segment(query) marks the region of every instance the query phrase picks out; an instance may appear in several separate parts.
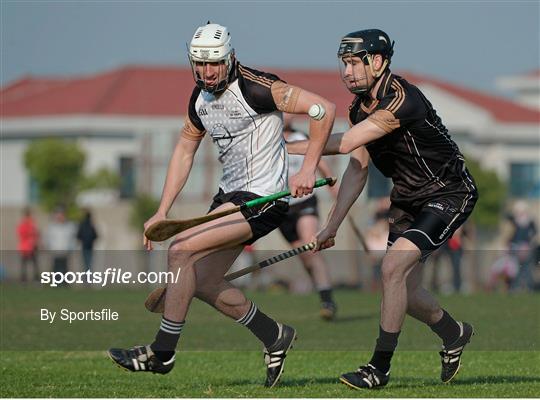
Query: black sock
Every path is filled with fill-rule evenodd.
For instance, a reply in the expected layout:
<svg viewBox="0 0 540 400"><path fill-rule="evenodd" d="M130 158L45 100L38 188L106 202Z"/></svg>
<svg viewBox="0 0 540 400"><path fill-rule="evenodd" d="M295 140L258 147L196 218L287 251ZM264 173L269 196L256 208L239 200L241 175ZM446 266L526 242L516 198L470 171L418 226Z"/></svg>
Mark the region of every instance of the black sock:
<svg viewBox="0 0 540 400"><path fill-rule="evenodd" d="M249 310L244 317L236 321L247 327L258 339L262 341L266 348L267 348L274 344L278 338L279 328L277 323L259 310L256 305L252 302Z"/></svg>
<svg viewBox="0 0 540 400"><path fill-rule="evenodd" d="M386 374L390 369L390 365L393 354L397 345L400 332L393 333L384 331L382 327L379 327L379 336L376 342L376 347L370 362L368 363L370 364L380 371Z"/></svg>
<svg viewBox="0 0 540 400"><path fill-rule="evenodd" d="M321 302L328 303L333 303L332 293L332 289L322 289L324 290L319 290L319 294L320 296Z"/></svg>
<svg viewBox="0 0 540 400"><path fill-rule="evenodd" d="M443 315L441 319L433 325L429 325L432 331L436 333L443 341L443 345L446 346L453 343L459 338L461 330L459 324L443 309Z"/></svg>
<svg viewBox="0 0 540 400"><path fill-rule="evenodd" d="M163 317L162 318L160 328L156 336L154 341L150 346L155 355L160 361L165 362L169 360L174 356L176 347L182 330L185 323L185 321L180 322L176 322Z"/></svg>

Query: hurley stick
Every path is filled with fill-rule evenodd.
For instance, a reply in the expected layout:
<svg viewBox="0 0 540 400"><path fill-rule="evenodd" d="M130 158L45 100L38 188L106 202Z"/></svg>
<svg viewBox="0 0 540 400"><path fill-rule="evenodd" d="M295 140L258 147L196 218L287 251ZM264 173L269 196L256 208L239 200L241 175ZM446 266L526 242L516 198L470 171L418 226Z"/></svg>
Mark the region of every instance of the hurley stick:
<svg viewBox="0 0 540 400"><path fill-rule="evenodd" d="M240 211L265 204L290 195L290 190L286 190L278 193L252 200L230 209L187 220L165 220L159 221L151 225L145 232L145 236L151 241L159 242L166 240L175 235L187 229ZM314 188L326 185L332 186L336 183L337 179L333 177L319 179L315 183Z"/></svg>
<svg viewBox="0 0 540 400"><path fill-rule="evenodd" d="M361 245L366 253L368 254L370 253L370 249L368 247L364 236L357 226L353 218L349 214L348 218L351 228L360 242Z"/></svg>
<svg viewBox="0 0 540 400"><path fill-rule="evenodd" d="M225 280L230 281L255 271L269 266L281 261L313 249L315 246L315 242L312 242L264 260L255 265L247 267L238 271L229 274L224 277ZM148 296L145 302L145 306L148 311L159 313L163 313L165 301L166 287L161 287L153 290Z"/></svg>

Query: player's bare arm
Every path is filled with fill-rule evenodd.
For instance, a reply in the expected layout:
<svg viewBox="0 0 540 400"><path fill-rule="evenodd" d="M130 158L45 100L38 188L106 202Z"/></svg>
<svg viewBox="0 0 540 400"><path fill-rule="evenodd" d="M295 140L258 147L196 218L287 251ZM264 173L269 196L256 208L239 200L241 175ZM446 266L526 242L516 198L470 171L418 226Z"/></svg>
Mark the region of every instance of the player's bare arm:
<svg viewBox="0 0 540 400"><path fill-rule="evenodd" d="M367 119L355 125L347 131L343 133L331 134L323 151L323 155L347 154L385 135L389 132L368 119ZM308 148L308 140L294 141L287 144L287 150L289 154L305 154Z"/></svg>
<svg viewBox="0 0 540 400"><path fill-rule="evenodd" d="M277 81L272 86L272 94L277 107L280 111L295 114L306 114L310 116L310 139L306 141L305 158L301 169L299 173L289 179L289 185L293 196L301 197L312 192L314 181L315 183L315 173L323 151L333 126L335 115L335 105L322 97L315 94L292 85L287 84L281 81Z"/></svg>
<svg viewBox="0 0 540 400"><path fill-rule="evenodd" d="M192 166L194 157L204 133L196 128L188 118L186 123L181 131L168 166L167 176L165 182L159 207L155 215L150 218L144 225L145 230L151 225L156 222L165 219L174 201L184 186L189 176ZM149 250L153 249L151 243L143 234L143 244Z"/></svg>
<svg viewBox="0 0 540 400"><path fill-rule="evenodd" d="M332 170L329 165L328 162L321 158L321 159L318 165L318 171L321 176L326 177L334 176ZM341 186L337 183L332 186L328 186L327 188L331 195L333 199L336 199L339 191L339 186Z"/></svg>
<svg viewBox="0 0 540 400"><path fill-rule="evenodd" d="M319 250L333 246L335 237L338 229L346 216L349 210L363 190L367 181L368 171L369 155L366 148L362 147L352 152L349 163L344 173L336 201L332 207L327 221L325 226L317 236L317 244L316 249Z"/></svg>

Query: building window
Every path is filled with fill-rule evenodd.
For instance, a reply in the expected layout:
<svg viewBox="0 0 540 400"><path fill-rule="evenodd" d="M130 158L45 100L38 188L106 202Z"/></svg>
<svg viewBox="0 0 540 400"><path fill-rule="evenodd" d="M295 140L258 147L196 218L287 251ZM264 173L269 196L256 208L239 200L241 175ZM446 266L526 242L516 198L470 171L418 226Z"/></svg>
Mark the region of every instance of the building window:
<svg viewBox="0 0 540 400"><path fill-rule="evenodd" d="M28 183L28 203L31 204L36 204L38 203L40 199L39 188L38 183L33 177L29 176Z"/></svg>
<svg viewBox="0 0 540 400"><path fill-rule="evenodd" d="M510 192L513 197L528 198L540 198L540 163L534 162L530 162L528 163L512 163L510 166Z"/></svg>
<svg viewBox="0 0 540 400"><path fill-rule="evenodd" d="M135 178L134 157L120 157L119 161L120 189L120 199L129 199L135 197Z"/></svg>
<svg viewBox="0 0 540 400"><path fill-rule="evenodd" d="M372 199L376 198L389 197L392 185L391 183L391 179L386 177L370 162L369 168L368 181L368 198Z"/></svg>

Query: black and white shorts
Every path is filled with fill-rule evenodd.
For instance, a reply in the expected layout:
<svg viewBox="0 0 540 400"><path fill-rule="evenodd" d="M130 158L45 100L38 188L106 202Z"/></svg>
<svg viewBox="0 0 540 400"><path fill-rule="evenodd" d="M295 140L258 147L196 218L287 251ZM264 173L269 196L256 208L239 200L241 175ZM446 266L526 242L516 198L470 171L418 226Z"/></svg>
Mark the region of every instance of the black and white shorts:
<svg viewBox="0 0 540 400"><path fill-rule="evenodd" d="M253 243L260 238L266 235L278 227L285 219L289 206L287 202L278 200L259 206L241 210L242 214L250 225L253 236L243 244L248 245ZM223 204L231 202L236 205L241 205L248 201L263 197L252 192L240 191L236 191L225 193L219 188L219 192L214 196L213 201L208 212L212 211Z"/></svg>
<svg viewBox="0 0 540 400"><path fill-rule="evenodd" d="M308 215L319 216L318 209L318 202L317 198L314 194L306 200L299 203L294 204L290 206L285 221L281 224L279 228L282 234L289 243L292 243L300 239L297 229L298 222L301 217Z"/></svg>
<svg viewBox="0 0 540 400"><path fill-rule="evenodd" d="M388 246L390 246L400 237L406 238L415 244L421 251L421 261L425 261L429 255L447 241L459 227L464 223L471 213L478 199L478 195L476 191L461 193L442 194L426 202L418 209L409 208L403 205L398 206L392 204L389 211L389 229Z"/></svg>

